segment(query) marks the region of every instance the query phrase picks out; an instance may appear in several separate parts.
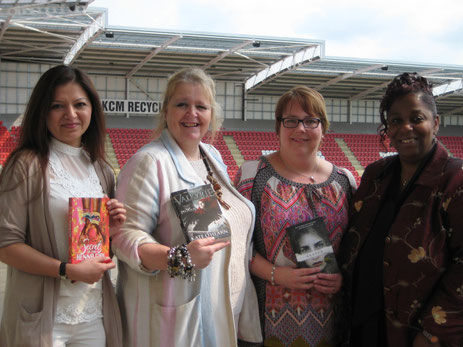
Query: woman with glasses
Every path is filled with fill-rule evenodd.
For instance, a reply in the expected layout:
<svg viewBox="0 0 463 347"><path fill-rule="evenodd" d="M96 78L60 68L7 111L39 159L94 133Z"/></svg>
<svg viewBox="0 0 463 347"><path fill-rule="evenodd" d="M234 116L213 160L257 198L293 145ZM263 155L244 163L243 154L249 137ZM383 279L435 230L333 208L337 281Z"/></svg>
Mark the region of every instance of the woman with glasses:
<svg viewBox="0 0 463 347"><path fill-rule="evenodd" d="M254 245L256 252L250 267L253 275L258 295L260 316L265 346L316 346L335 345L339 338L335 328L336 308L334 302L342 282L341 274L323 274L320 268L297 268L295 253L291 246L287 228L322 216L333 247L337 253L340 240L347 226L349 204L355 184L351 173L332 164L317 155L324 135L329 127L324 99L317 91L302 86L293 88L280 97L275 110L276 122L275 127L280 143L280 150L257 160L244 163L236 177L235 184L239 191L256 205L256 222L254 234Z"/></svg>

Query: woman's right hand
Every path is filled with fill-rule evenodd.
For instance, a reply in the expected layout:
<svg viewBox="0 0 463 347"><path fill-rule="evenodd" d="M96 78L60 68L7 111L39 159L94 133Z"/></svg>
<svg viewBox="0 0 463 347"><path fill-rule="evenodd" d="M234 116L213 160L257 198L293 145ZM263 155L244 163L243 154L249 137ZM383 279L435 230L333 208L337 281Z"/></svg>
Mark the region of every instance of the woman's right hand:
<svg viewBox="0 0 463 347"><path fill-rule="evenodd" d="M208 237L210 238L198 239L190 242L187 246L192 262L195 266L194 265L195 269L202 269L208 266L212 260L214 253L224 248L230 244L230 241L217 241L212 237Z"/></svg>
<svg viewBox="0 0 463 347"><path fill-rule="evenodd" d="M317 274L320 272L320 268L301 268L286 266L276 266L274 274L274 283L290 289L297 290L306 290L310 289L314 286L314 282L317 278Z"/></svg>
<svg viewBox="0 0 463 347"><path fill-rule="evenodd" d="M79 281L87 283L92 284L99 281L103 276L106 271L115 267L115 263L108 257L103 256L100 256L88 259L87 259L77 264L66 264L66 272L67 278L73 281Z"/></svg>

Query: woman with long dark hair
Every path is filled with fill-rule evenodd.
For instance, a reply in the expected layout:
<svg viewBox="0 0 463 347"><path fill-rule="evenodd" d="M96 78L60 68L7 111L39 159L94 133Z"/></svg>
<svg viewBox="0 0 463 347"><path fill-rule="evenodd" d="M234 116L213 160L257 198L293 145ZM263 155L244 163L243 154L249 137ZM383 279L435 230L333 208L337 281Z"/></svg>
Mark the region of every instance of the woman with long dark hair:
<svg viewBox="0 0 463 347"><path fill-rule="evenodd" d="M32 93L23 118L18 146L8 157L0 177L0 260L8 265L7 283L0 335L0 345L5 346L93 346L121 346L122 342L120 316L113 288L107 271L115 266L111 259L101 256L85 260L77 264L67 263L69 250L68 239L68 198L73 197L94 197L113 196L115 186L114 173L104 158L105 122L100 100L89 77L78 69L62 65L50 69L41 76ZM125 222L125 208L117 200L112 199L107 203L111 228L116 229Z"/></svg>

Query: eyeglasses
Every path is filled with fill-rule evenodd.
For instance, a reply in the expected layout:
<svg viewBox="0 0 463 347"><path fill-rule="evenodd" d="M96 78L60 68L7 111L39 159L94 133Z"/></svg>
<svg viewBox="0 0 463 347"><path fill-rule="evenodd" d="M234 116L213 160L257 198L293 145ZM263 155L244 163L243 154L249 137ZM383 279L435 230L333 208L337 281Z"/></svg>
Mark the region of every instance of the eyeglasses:
<svg viewBox="0 0 463 347"><path fill-rule="evenodd" d="M304 128L307 128L314 129L318 127L321 121L321 120L317 118L308 117L304 119L286 118L281 118L282 123L285 128L295 128L301 123L303 124Z"/></svg>

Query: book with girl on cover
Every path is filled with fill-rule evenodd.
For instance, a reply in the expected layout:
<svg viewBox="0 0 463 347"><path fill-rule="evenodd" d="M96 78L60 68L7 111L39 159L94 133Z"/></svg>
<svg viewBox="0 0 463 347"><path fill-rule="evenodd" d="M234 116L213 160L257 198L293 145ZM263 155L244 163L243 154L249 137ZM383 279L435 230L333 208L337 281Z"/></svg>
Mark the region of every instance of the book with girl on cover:
<svg viewBox="0 0 463 347"><path fill-rule="evenodd" d="M78 263L84 260L102 255L109 257L109 215L106 204L109 198L105 197L103 198L69 198L69 263L74 264Z"/></svg>
<svg viewBox="0 0 463 347"><path fill-rule="evenodd" d="M171 193L171 199L174 209L179 217L182 229L188 242L201 238L211 237L225 241L230 239L230 225L223 215L214 190L211 184L207 184L193 188L181 190Z"/></svg>
<svg viewBox="0 0 463 347"><path fill-rule="evenodd" d="M320 272L325 273L336 273L340 272L338 267L333 249L323 217L319 217L290 227L286 229L289 234L290 242L296 257L298 267L312 268L316 267L320 268Z"/></svg>

